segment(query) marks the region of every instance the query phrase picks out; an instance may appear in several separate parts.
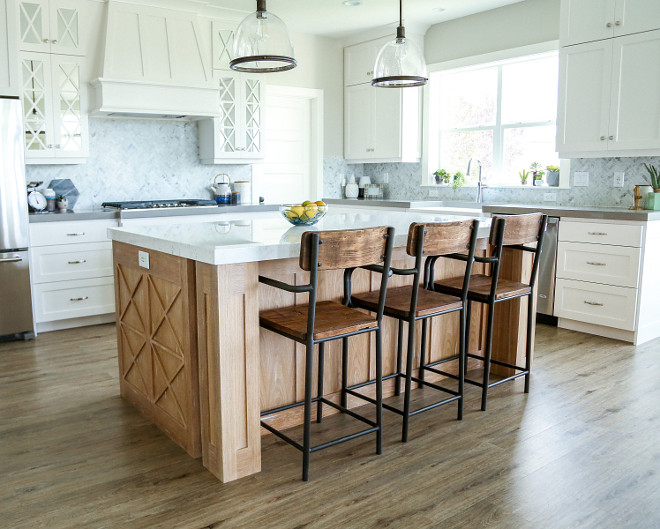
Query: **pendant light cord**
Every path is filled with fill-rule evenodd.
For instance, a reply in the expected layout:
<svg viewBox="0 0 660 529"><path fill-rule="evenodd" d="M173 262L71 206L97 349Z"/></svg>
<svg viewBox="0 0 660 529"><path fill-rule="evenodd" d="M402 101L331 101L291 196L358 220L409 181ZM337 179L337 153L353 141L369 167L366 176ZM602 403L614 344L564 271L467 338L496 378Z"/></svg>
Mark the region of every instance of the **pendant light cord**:
<svg viewBox="0 0 660 529"><path fill-rule="evenodd" d="M401 39L405 39L405 29L403 25L402 18L402 0L399 1L400 5L400 14L399 25L397 28L397 40Z"/></svg>

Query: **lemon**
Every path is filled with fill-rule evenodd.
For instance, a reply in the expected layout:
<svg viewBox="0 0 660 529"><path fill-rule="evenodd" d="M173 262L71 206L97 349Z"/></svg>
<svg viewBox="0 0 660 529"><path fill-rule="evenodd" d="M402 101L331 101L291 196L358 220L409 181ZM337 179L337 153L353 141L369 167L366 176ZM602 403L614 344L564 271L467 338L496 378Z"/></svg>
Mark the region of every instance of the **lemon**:
<svg viewBox="0 0 660 529"><path fill-rule="evenodd" d="M306 206L305 210L308 216L312 216L316 215L318 211L318 207L316 204L312 203L311 205Z"/></svg>
<svg viewBox="0 0 660 529"><path fill-rule="evenodd" d="M307 200L302 203L302 206L307 206L311 204L312 204L312 202L308 200Z"/></svg>
<svg viewBox="0 0 660 529"><path fill-rule="evenodd" d="M316 201L315 204L320 207L325 206L327 205L322 201L320 200L318 201Z"/></svg>
<svg viewBox="0 0 660 529"><path fill-rule="evenodd" d="M291 207L289 211L296 214L296 216L301 217L305 212L305 208L301 205L297 205L292 207Z"/></svg>
<svg viewBox="0 0 660 529"><path fill-rule="evenodd" d="M298 218L299 216L298 214L290 210L286 210L288 211L285 211L285 215L289 218Z"/></svg>
<svg viewBox="0 0 660 529"><path fill-rule="evenodd" d="M301 221L305 221L309 220L310 217L306 214L304 213L299 217Z"/></svg>

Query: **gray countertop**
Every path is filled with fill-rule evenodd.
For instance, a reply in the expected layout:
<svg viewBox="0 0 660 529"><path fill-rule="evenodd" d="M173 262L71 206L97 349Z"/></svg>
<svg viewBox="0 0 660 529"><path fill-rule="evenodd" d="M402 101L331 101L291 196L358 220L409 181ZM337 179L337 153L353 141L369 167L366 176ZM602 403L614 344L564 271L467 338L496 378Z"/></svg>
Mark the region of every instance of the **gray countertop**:
<svg viewBox="0 0 660 529"><path fill-rule="evenodd" d="M29 215L29 222L34 223L60 221L77 221L107 219L126 219L202 215L244 212L278 211L279 205L261 205L239 205L218 207L214 206L150 209L121 210L123 211L104 209L100 208L92 210L68 211L64 213L56 212L46 212L38 213L32 211Z"/></svg>
<svg viewBox="0 0 660 529"><path fill-rule="evenodd" d="M660 220L660 211L642 210L631 210L623 208L614 208L567 206L530 205L516 204L484 204L481 209L486 213L514 214L532 212L541 212L553 217L567 217L600 220L614 220L647 221Z"/></svg>
<svg viewBox="0 0 660 529"><path fill-rule="evenodd" d="M461 207L472 208L481 205L473 202L432 200L406 200L384 199L375 200L353 199L345 199L329 198L323 200L326 204L333 205L359 206L370 207L393 207L413 209L420 209L430 207L446 207L459 208Z"/></svg>

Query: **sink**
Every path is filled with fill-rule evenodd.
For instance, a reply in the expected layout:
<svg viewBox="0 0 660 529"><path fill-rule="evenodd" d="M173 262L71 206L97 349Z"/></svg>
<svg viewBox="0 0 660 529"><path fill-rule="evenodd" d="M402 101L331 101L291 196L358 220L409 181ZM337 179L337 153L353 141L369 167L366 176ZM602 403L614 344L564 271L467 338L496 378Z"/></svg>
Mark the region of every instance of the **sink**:
<svg viewBox="0 0 660 529"><path fill-rule="evenodd" d="M477 216L481 216L483 203L462 201L429 201L425 203L420 201L411 204L411 209L417 211L426 211L436 213L442 213L458 215Z"/></svg>

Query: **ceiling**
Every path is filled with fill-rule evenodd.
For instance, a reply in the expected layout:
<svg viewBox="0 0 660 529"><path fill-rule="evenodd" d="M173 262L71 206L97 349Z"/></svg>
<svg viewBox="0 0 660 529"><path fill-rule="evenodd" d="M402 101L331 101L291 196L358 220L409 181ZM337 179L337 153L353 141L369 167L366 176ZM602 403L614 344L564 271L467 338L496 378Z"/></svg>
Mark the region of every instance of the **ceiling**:
<svg viewBox="0 0 660 529"><path fill-rule="evenodd" d="M349 7L343 5L343 0L267 0L267 9L282 18L291 30L338 38L342 38L358 32L395 24L398 20L398 0L361 0L359 6ZM403 0L404 24L425 28L438 23L519 2L524 0ZM255 10L256 0L206 0L207 4L247 14Z"/></svg>

